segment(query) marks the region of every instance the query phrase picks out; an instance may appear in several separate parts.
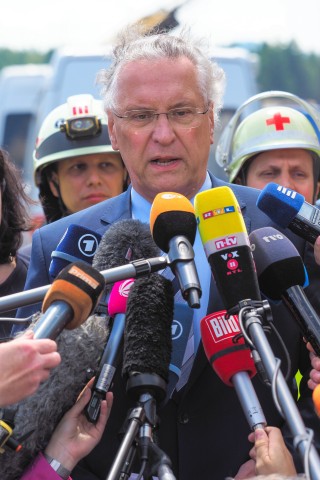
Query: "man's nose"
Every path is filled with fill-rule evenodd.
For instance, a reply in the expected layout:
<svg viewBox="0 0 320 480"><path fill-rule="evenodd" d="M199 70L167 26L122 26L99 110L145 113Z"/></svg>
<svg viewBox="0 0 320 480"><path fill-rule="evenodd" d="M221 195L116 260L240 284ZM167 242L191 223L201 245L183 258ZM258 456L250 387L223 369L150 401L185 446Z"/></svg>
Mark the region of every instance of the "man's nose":
<svg viewBox="0 0 320 480"><path fill-rule="evenodd" d="M171 143L175 137L175 132L166 113L160 113L154 120L152 136L153 140L157 141L157 142L165 144L167 143Z"/></svg>

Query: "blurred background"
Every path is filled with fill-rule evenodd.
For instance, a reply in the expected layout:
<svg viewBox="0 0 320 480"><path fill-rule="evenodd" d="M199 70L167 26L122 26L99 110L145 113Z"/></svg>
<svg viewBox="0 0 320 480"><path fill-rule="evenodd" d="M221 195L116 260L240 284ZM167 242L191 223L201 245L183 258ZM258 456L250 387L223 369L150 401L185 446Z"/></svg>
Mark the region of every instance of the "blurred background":
<svg viewBox="0 0 320 480"><path fill-rule="evenodd" d="M0 21L0 146L9 151L12 159L20 168L26 187L33 198L38 198L33 181L32 153L38 131L43 119L53 108L65 102L69 95L81 93L91 93L99 99L99 89L95 82L97 73L102 68L107 68L112 41L119 30L129 23L142 22L147 30L159 26L164 29L175 31L188 26L195 35L207 38L209 56L224 68L227 78L227 85L220 126L216 133L216 144L219 133L241 103L256 93L267 90L286 90L312 102L318 109L320 104L320 73L319 0L306 0L302 4L296 0L269 0L263 3L252 0L226 0L222 2L214 0L118 0L64 1L46 2L39 0L16 0L3 6ZM224 172L214 163L214 146L208 166L217 175L225 179ZM34 211L35 225L41 217L40 207Z"/></svg>

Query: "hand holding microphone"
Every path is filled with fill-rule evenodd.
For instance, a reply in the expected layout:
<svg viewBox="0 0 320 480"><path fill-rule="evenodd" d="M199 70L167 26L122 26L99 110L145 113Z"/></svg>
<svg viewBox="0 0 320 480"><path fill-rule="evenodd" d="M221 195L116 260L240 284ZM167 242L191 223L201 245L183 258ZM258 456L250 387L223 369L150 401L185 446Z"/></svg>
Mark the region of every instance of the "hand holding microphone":
<svg viewBox="0 0 320 480"><path fill-rule="evenodd" d="M33 394L38 388L41 382L45 381L49 377L51 369L59 365L61 361L60 355L57 351L57 345L53 340L45 339L36 340L33 333L29 330L19 337L7 343L0 344L0 407L4 407L15 403Z"/></svg>

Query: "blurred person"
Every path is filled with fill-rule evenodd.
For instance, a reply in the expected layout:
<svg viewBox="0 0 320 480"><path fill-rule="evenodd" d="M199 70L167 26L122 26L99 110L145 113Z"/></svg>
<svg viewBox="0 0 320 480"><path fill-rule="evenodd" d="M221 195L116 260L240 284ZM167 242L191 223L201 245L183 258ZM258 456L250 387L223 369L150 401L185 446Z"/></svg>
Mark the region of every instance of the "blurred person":
<svg viewBox="0 0 320 480"><path fill-rule="evenodd" d="M298 192L303 195L308 203L315 204L319 191L320 159L320 135L319 130L320 114L309 104L298 97L287 92L271 92L260 93L247 101L238 108L237 112L226 127L220 138L216 158L217 162L225 168L230 182L262 189L270 182L274 182ZM277 105L263 107L245 116L240 122L240 116L248 105L263 99L273 99L273 95L294 102L295 106L288 106L278 101Z"/></svg>
<svg viewBox="0 0 320 480"><path fill-rule="evenodd" d="M76 464L94 448L101 438L111 410L113 401L113 396L111 392L107 393L106 399L101 401L101 409L99 418L96 424L90 423L86 418L83 411L90 398L92 384L94 379L91 379L78 398L75 404L63 417L55 429L51 438L43 453L40 453L28 468L21 478L21 480L41 480L45 478L47 480L71 479L70 474Z"/></svg>
<svg viewBox="0 0 320 480"><path fill-rule="evenodd" d="M57 351L57 345L53 340L47 339L34 339L32 331L27 331L18 338L6 343L0 344L0 363L1 367L0 374L0 407L6 407L19 401L33 394L38 388L41 382L45 381L49 377L51 369L59 365L61 360L60 355Z"/></svg>
<svg viewBox="0 0 320 480"><path fill-rule="evenodd" d="M273 223L256 206L258 191L244 186L227 184L210 174L207 169L210 148L214 138L214 126L217 122L222 102L224 74L220 67L211 61L202 46L184 32L176 36L164 33L144 34L133 28L127 28L120 36L113 52L113 64L99 77L103 84L104 105L108 115L108 129L113 148L119 150L128 171L131 183L127 191L118 196L39 229L34 233L30 267L25 289L34 288L51 282L48 270L51 254L69 224L75 223L103 233L120 219L133 218L148 223L152 201L157 194L164 191L178 192L193 201L196 193L212 188L228 185L236 195L249 232ZM198 334L195 345L196 355L187 384L159 408L160 427L157 433L159 445L171 459L174 473L181 480L223 478L228 475L235 475L242 464L248 460L249 444L246 439L249 428L234 390L225 386L214 373L206 357ZM92 479L104 479L117 453L117 437L127 413L125 382L118 368L114 377L113 391L117 399L111 413L109 423L101 441L90 454L77 465L72 473L73 480ZM274 322L287 347L291 361L288 373L288 385L293 394L292 380L299 367L306 374L299 401L305 421L310 428L317 427L318 418L314 415L311 392L305 385L310 367L308 352L303 344L300 331L283 304L272 306ZM224 306L212 277L198 231L194 242L195 260L203 290L200 309L192 312L195 332L199 332L199 321L208 313L220 311ZM282 429L288 438L288 427L271 400L271 390L257 378L253 378L253 383L269 423ZM320 313L320 299L318 293L320 268L313 268L309 277L310 285L306 291L316 311ZM308 247L305 241L289 231L285 231L303 257ZM271 335L270 344L280 358L284 356L276 339ZM21 316L29 315L39 308L39 304L19 310ZM305 263L308 270L315 264L312 258ZM319 445L319 433L315 429L315 443ZM135 464L132 471L137 473L139 465ZM203 440L195 444L194 438Z"/></svg>
<svg viewBox="0 0 320 480"><path fill-rule="evenodd" d="M19 249L23 241L23 232L29 231L30 225L30 221L27 210L30 200L24 190L19 171L11 161L7 152L0 149L0 297L16 293L22 291L24 287L29 261L19 253ZM11 322L0 322L0 338L4 339L9 336L11 328ZM1 312L1 317L6 317L11 318L15 317L16 310L12 310L7 312Z"/></svg>
<svg viewBox="0 0 320 480"><path fill-rule="evenodd" d="M128 175L119 152L114 150L111 145L108 133L106 116L103 110L102 101L95 99L90 94L82 94L69 97L66 102L50 112L44 120L39 131L34 152L34 166L35 182L39 190L39 197L48 223L91 206L121 193L128 187Z"/></svg>

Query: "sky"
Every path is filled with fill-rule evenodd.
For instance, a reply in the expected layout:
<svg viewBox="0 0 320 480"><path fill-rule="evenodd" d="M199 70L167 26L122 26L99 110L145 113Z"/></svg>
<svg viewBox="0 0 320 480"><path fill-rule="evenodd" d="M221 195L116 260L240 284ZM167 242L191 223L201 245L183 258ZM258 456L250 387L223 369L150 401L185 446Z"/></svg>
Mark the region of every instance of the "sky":
<svg viewBox="0 0 320 480"><path fill-rule="evenodd" d="M182 24L190 26L196 35L206 36L213 47L223 46L236 42L249 42L288 43L294 39L302 51L320 53L320 5L319 0L269 0L265 1L257 0L90 0L14 0L3 3L0 19L0 48L8 48L16 50L27 50L32 49L44 52L62 46L96 47L110 42L119 29L147 15L151 15L161 9L170 10L177 6L182 5L176 16Z"/></svg>

